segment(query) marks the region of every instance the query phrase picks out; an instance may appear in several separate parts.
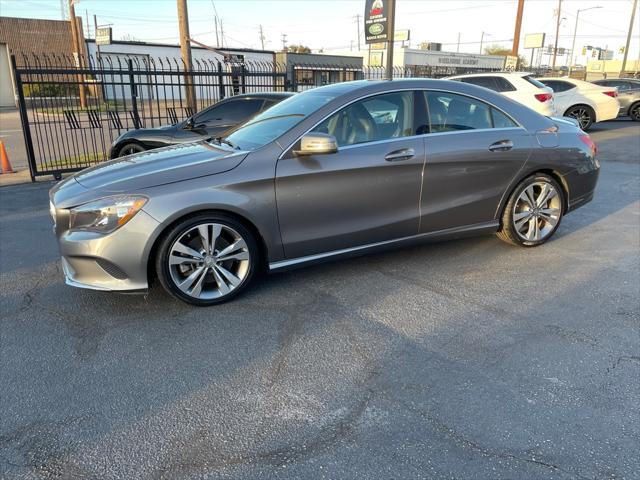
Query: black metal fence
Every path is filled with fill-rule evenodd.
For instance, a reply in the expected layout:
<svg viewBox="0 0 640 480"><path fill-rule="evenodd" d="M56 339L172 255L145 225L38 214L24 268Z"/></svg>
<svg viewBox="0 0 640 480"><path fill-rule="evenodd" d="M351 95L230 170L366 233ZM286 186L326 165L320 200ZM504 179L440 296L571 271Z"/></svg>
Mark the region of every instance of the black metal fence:
<svg viewBox="0 0 640 480"><path fill-rule="evenodd" d="M125 131L177 123L224 98L238 94L265 91L300 91L328 84L361 79L385 78L384 67L373 67L318 65L285 65L263 62L223 63L213 60L195 60L191 71L186 71L181 60L170 58L154 58L144 55L127 57L103 55L78 65L72 57L52 56L12 58L20 112L31 176L50 175L59 178L62 173L76 171L106 160L113 141ZM416 77L436 78L477 71L469 68L411 66L394 68L393 78Z"/></svg>

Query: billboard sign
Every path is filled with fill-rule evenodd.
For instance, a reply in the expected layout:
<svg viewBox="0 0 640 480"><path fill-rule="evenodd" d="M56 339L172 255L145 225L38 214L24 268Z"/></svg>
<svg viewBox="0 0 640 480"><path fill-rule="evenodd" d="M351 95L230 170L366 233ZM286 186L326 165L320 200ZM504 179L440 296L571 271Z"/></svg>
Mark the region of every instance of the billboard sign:
<svg viewBox="0 0 640 480"><path fill-rule="evenodd" d="M110 45L112 42L112 27L97 27L96 32L95 41L97 45Z"/></svg>
<svg viewBox="0 0 640 480"><path fill-rule="evenodd" d="M367 44L383 42L389 40L388 7L388 0L365 0L365 7L364 21L365 33L365 40Z"/></svg>
<svg viewBox="0 0 640 480"><path fill-rule="evenodd" d="M545 37L545 33L535 33L533 34L526 34L524 38L524 49L541 48L544 46Z"/></svg>

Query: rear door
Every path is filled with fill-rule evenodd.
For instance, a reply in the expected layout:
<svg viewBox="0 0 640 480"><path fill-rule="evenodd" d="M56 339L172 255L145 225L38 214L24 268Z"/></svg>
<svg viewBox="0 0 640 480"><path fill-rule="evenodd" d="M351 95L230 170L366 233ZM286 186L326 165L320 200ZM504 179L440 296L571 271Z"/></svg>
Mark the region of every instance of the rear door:
<svg viewBox="0 0 640 480"><path fill-rule="evenodd" d="M577 103L581 103L577 97L578 91L577 87L572 83L560 80L545 80L543 83L554 91L554 98L556 109L559 115L563 115L569 108Z"/></svg>
<svg viewBox="0 0 640 480"><path fill-rule="evenodd" d="M495 221L499 205L507 187L525 164L531 152L532 141L527 131L503 112L477 99L458 94L438 91L424 91L430 122L430 132L424 135L426 161L421 199L421 229L422 233Z"/></svg>
<svg viewBox="0 0 640 480"><path fill-rule="evenodd" d="M306 156L294 156L291 151L297 149L296 144L278 161L276 172L276 193L281 234L286 257L293 258L354 247L418 234L421 177L425 159L423 139L415 134L414 117L414 92L400 91L363 98L341 109L316 126L312 131L330 134L336 137L339 148L338 153Z"/></svg>

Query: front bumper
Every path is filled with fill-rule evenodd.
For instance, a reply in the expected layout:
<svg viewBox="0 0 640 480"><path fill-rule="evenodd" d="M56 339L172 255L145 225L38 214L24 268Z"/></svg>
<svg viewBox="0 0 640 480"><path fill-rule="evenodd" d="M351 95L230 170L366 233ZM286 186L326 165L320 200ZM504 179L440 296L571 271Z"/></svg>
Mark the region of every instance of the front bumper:
<svg viewBox="0 0 640 480"><path fill-rule="evenodd" d="M153 233L159 228L159 223L144 211L140 211L137 215L121 228L107 235L80 231L64 231L58 234L59 249L62 256L62 267L66 283L72 286L96 290L129 292L144 291L148 290L147 263L153 240Z"/></svg>

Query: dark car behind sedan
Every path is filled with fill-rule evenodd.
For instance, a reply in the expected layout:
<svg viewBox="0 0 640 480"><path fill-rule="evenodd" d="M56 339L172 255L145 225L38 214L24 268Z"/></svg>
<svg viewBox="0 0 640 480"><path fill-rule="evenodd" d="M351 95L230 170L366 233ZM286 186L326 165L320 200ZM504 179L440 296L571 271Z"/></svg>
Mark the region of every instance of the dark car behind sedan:
<svg viewBox="0 0 640 480"><path fill-rule="evenodd" d="M200 140L205 138L223 136L235 127L244 123L251 118L292 95L290 92L262 92L256 93L236 95L220 101L215 104L176 124L154 128L146 128L127 131L116 139L112 145L110 152L110 158L115 158L152 149Z"/></svg>
<svg viewBox="0 0 640 480"><path fill-rule="evenodd" d="M640 80L628 78L618 78L616 79L604 79L591 82L603 86L612 87L616 87L618 91L618 100L620 104L620 109L619 116L628 116L635 121L640 121Z"/></svg>

